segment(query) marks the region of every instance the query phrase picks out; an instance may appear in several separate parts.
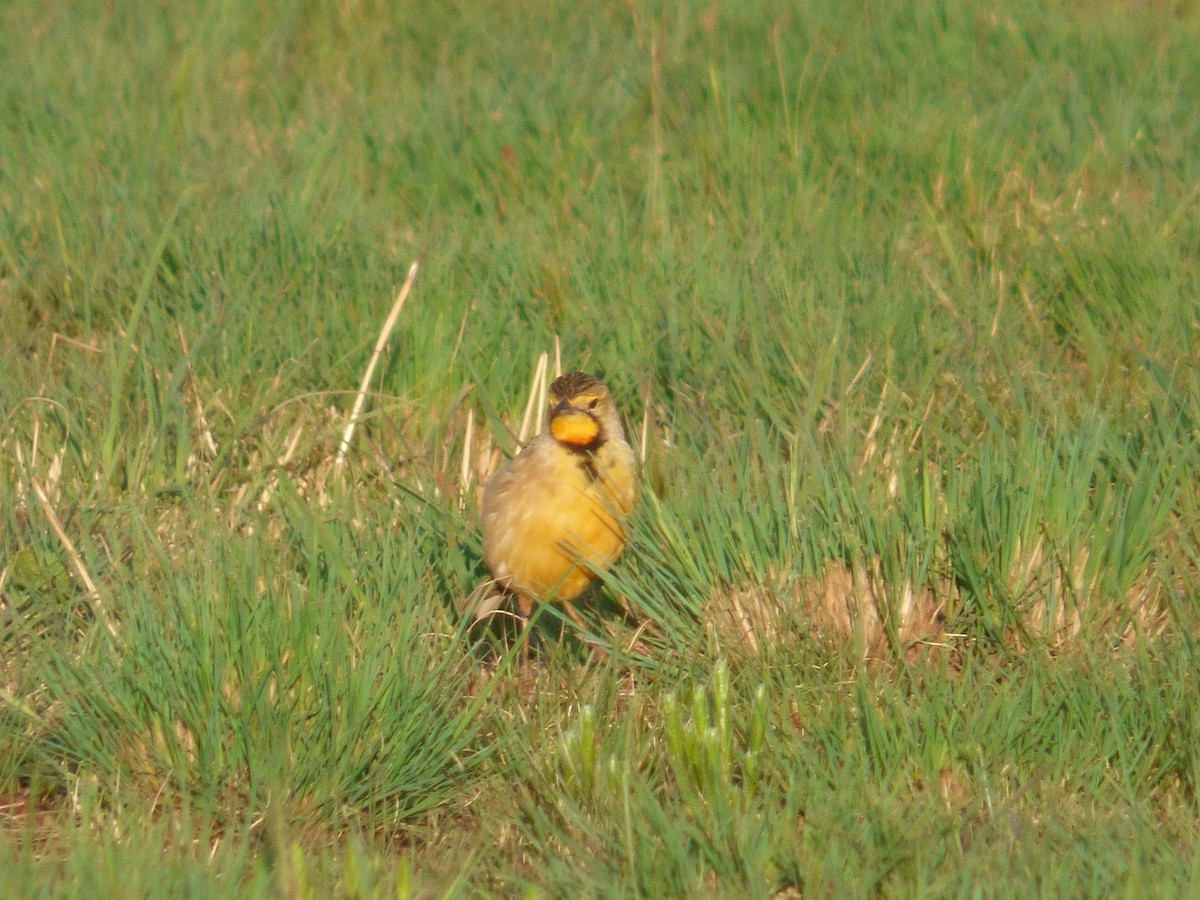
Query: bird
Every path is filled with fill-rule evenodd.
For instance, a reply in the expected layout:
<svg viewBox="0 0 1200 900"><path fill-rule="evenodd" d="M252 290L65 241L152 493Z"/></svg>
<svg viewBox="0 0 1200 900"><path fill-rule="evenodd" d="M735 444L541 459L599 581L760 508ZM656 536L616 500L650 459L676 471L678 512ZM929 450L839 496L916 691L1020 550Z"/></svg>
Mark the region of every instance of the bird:
<svg viewBox="0 0 1200 900"><path fill-rule="evenodd" d="M636 503L636 460L609 389L599 379L579 371L557 377L549 387L548 427L486 482L481 506L485 562L497 583L516 598L517 611L526 628L537 603L557 602L578 626L584 623L571 603L585 591L602 570L606 570L617 560L627 541L626 523ZM528 638L522 649L522 667L528 663Z"/></svg>

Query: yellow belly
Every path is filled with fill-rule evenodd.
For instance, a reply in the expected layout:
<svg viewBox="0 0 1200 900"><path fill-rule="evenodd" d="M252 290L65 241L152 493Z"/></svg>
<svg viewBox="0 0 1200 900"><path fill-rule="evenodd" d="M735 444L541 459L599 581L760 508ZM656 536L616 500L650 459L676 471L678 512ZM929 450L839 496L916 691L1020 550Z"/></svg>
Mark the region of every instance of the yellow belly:
<svg viewBox="0 0 1200 900"><path fill-rule="evenodd" d="M580 595L595 577L595 570L610 567L622 550L626 536L620 520L632 507L634 496L632 451L624 443L614 444L607 460L603 454L595 462L601 477L590 476L579 455L566 450L546 435L535 440L486 485L482 522L486 560L495 577L521 597L523 612L528 612L534 599L568 602Z"/></svg>

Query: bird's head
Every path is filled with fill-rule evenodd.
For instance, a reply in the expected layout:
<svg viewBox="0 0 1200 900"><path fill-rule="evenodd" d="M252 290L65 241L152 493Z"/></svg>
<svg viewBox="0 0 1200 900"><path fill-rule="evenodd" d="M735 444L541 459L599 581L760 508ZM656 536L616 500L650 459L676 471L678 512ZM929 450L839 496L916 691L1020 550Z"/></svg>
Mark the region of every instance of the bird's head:
<svg viewBox="0 0 1200 900"><path fill-rule="evenodd" d="M549 404L550 408L549 431L557 441L572 449L594 451L612 437L623 438L623 431L617 411L609 390L601 381L585 373L576 372L558 377L549 387Z"/></svg>

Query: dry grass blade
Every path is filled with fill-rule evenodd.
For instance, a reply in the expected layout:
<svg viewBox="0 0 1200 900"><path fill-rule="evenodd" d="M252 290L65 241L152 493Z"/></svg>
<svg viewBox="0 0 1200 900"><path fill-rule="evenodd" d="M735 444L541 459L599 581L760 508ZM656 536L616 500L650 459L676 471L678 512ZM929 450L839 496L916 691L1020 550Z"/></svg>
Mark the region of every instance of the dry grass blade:
<svg viewBox="0 0 1200 900"><path fill-rule="evenodd" d="M66 532L47 495L40 483L32 474L28 474L28 481L35 497L50 527L62 546L77 577L84 586L86 598L97 620L101 622L112 638L119 639L118 630L107 614L96 584L74 544ZM23 462L18 451L18 463Z"/></svg>
<svg viewBox="0 0 1200 900"><path fill-rule="evenodd" d="M645 467L650 424L651 394L652 386L651 381L647 379L644 386L643 397L643 414L640 432L640 438L638 451L640 464Z"/></svg>
<svg viewBox="0 0 1200 900"><path fill-rule="evenodd" d="M381 355L410 292L420 265L419 259L412 263L408 274L377 340L372 356L366 369L340 445L335 460L335 471L341 471L345 461L346 455L365 401L366 393Z"/></svg>
<svg viewBox="0 0 1200 900"><path fill-rule="evenodd" d="M548 354L544 352L539 356L521 426L518 436L518 443L523 446L530 437L530 426L534 425L534 434L540 433L542 426L542 411L545 404L548 361Z"/></svg>
<svg viewBox="0 0 1200 900"><path fill-rule="evenodd" d="M205 414L203 405L193 377L191 363L187 362L185 384L188 392L191 396L195 410L197 422L200 428L199 434L205 447L209 453L215 456L218 452L218 447L216 443L210 426ZM191 352L182 324L177 329L178 341L185 360L189 358Z"/></svg>
<svg viewBox="0 0 1200 900"><path fill-rule="evenodd" d="M472 455L472 446L474 434L474 410L469 408L467 414L463 453L460 473L459 494L459 509L465 509L466 496L470 488L472 477L471 459Z"/></svg>

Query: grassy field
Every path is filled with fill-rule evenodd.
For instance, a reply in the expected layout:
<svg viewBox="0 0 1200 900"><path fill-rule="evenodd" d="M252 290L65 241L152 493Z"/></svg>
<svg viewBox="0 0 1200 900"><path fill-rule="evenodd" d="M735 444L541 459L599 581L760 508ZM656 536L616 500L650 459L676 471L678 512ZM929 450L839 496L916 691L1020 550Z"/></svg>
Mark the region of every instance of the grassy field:
<svg viewBox="0 0 1200 900"><path fill-rule="evenodd" d="M608 3L148 2L5 3L0 15L0 749L0 897L748 896L1193 896L1200 887L1200 368L1200 8L1193 2ZM468 630L463 599L486 578L477 517L480 483L514 448L539 356L587 371L609 381L644 464L629 549L583 605L587 635L548 609L538 617L535 683L520 679L502 634ZM423 266L382 360L343 467L334 457L382 323L414 259Z"/></svg>

